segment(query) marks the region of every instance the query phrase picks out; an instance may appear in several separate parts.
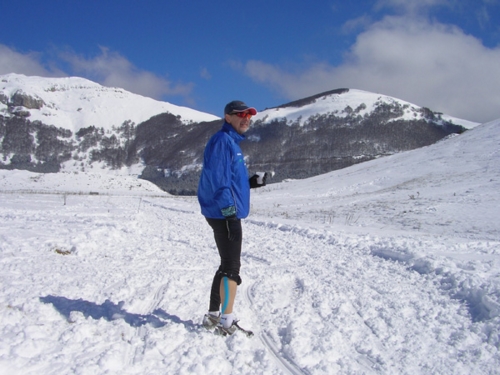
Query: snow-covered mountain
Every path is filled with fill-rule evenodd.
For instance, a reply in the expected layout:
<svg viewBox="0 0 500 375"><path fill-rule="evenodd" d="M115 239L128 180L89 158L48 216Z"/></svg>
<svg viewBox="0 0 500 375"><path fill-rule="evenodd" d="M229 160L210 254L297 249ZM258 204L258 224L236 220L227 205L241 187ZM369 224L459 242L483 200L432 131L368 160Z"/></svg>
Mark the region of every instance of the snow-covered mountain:
<svg viewBox="0 0 500 375"><path fill-rule="evenodd" d="M82 128L93 126L107 130L121 125L128 120L138 124L156 115L168 112L176 116L180 116L182 122L188 123L217 120L218 117L188 108L178 106L132 93L120 88L105 87L89 80L77 77L55 78L28 76L17 74L0 75L0 114L6 116L16 113L26 116L32 121L40 121L44 124L70 130L76 132Z"/></svg>
<svg viewBox="0 0 500 375"><path fill-rule="evenodd" d="M29 117L31 121L40 121L45 124L63 128L75 132L85 127L93 126L107 130L114 126L119 126L125 121L129 120L138 124L156 115L167 112L180 117L181 121L186 123L197 122L207 122L220 119L216 116L131 93L123 89L106 87L86 79L78 77L54 78L31 76L12 73L0 76L0 114L6 116L17 112ZM405 109L400 116L393 119L415 120L423 118L425 114L421 107L393 97L354 89L340 89L320 94L285 104L278 107L262 110L254 117L254 121L267 123L285 118L290 124L294 123L305 124L310 118L328 114L334 114L345 117L349 115L347 107L362 116L369 114L381 103L396 104ZM440 120L450 122L468 129L475 127L478 123L456 118L445 114L439 114Z"/></svg>
<svg viewBox="0 0 500 375"><path fill-rule="evenodd" d="M308 122L313 117L334 114L339 117L347 117L354 112L360 116L365 116L369 115L374 111L383 103L391 107L395 106L403 109L399 116L394 117L392 121L399 120L416 120L425 119L428 114L433 111L421 107L403 100L380 94L354 89L337 89L285 104L275 108L267 109L257 114L254 121L270 122L277 121L286 118L289 124L297 123L302 125ZM435 113L437 122L446 123L446 122L456 124L468 129L475 127L480 124L440 113Z"/></svg>
<svg viewBox="0 0 500 375"><path fill-rule="evenodd" d="M0 77L0 169L25 169L37 172L82 172L91 169L136 174L175 194L191 194L195 191L201 165L203 149L209 137L219 129L222 119L212 115L133 94L118 88L107 88L82 78L43 78L9 74ZM254 117L251 129L246 133L248 141L242 144L250 171L274 171L273 183L292 178L306 178L383 156L432 144L451 134L458 134L478 124L455 118L392 97L358 90L339 89L322 93L273 108L262 110Z"/></svg>

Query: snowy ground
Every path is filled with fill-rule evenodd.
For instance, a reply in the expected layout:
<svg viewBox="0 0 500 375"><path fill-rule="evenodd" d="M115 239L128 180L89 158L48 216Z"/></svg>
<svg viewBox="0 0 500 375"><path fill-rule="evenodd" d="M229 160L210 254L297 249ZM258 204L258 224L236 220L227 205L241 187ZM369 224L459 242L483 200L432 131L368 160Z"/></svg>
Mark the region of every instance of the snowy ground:
<svg viewBox="0 0 500 375"><path fill-rule="evenodd" d="M252 193L252 213L244 223L243 280L234 309L243 326L256 331L252 340L238 333L223 339L200 328L201 317L208 307L209 286L218 261L212 233L200 213L195 197L170 197L146 182L124 177L116 178L75 175L39 175L16 171L0 171L0 374L496 374L500 372L500 121L491 122L432 146L377 160L309 179L272 184Z"/></svg>

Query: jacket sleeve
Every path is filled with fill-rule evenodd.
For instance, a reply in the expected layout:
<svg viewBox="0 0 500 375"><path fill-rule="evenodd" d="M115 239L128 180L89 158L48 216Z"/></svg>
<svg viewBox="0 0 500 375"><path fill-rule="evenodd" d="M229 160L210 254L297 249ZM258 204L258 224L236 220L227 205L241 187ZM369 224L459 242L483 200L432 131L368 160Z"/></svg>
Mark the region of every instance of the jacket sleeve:
<svg viewBox="0 0 500 375"><path fill-rule="evenodd" d="M235 202L232 191L232 167L231 169L233 155L232 154L232 149L225 136L222 136L218 141L213 143L209 155L210 155L209 160L207 160L211 173L209 174L209 178L212 189L214 195L213 198L218 207L221 211L230 207L235 207Z"/></svg>

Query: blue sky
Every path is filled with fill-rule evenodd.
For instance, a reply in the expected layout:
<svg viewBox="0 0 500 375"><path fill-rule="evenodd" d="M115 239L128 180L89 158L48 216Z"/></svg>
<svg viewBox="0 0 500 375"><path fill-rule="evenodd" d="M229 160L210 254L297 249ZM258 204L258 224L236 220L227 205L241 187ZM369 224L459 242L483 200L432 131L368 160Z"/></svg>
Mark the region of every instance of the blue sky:
<svg viewBox="0 0 500 375"><path fill-rule="evenodd" d="M104 85L122 87L132 92L221 116L224 105L234 99L243 100L260 110L336 88L353 88L389 95L454 116L483 123L500 117L500 0L394 0L326 1L254 0L250 1L200 0L86 0L4 1L0 4L0 74L15 73L44 76L82 76Z"/></svg>

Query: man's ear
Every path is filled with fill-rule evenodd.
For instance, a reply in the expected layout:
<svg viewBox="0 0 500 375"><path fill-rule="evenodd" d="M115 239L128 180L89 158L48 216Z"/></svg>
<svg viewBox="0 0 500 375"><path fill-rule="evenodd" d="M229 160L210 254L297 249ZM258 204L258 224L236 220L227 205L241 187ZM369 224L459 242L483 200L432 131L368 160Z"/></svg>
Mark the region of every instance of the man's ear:
<svg viewBox="0 0 500 375"><path fill-rule="evenodd" d="M229 114L225 114L224 118L227 123L230 123L230 120L231 118Z"/></svg>

